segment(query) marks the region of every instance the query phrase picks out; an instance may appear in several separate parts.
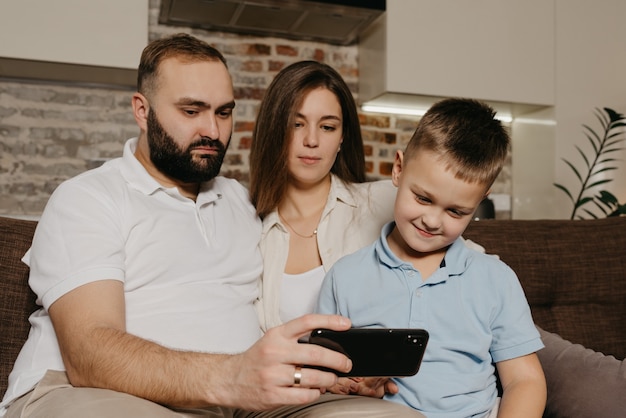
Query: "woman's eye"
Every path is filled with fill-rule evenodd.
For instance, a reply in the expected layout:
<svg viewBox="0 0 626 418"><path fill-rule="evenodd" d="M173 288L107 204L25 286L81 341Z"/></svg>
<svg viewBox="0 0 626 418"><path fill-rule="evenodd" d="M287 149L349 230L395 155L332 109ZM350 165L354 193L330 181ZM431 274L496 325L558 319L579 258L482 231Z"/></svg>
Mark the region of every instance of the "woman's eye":
<svg viewBox="0 0 626 418"><path fill-rule="evenodd" d="M322 125L322 130L329 132L335 131L337 127L329 125L324 125L323 127Z"/></svg>

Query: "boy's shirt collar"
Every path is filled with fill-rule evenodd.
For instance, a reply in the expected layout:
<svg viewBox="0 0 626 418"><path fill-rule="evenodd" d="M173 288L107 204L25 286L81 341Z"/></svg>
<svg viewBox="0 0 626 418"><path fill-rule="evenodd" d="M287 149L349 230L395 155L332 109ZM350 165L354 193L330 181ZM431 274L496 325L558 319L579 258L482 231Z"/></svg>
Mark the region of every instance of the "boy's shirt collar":
<svg viewBox="0 0 626 418"><path fill-rule="evenodd" d="M452 276L462 275L470 264L472 259L472 251L465 246L463 239L459 237L450 245L445 254L439 269L431 275L425 284L433 284L445 281ZM382 228L381 235L375 245L379 257L382 263L391 268L411 269L417 271L412 264L401 259L390 249L387 238L395 226L395 222L391 221Z"/></svg>

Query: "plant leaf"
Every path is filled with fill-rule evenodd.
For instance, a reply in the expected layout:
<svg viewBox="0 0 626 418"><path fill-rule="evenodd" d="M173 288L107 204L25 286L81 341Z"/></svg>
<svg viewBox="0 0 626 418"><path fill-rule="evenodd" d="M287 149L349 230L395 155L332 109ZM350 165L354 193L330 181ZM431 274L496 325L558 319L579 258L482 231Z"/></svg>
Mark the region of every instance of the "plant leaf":
<svg viewBox="0 0 626 418"><path fill-rule="evenodd" d="M584 129L585 127L589 132L584 134L585 135L591 144L596 154L599 152L599 145L600 147L602 141L595 132L588 127L589 126L584 125Z"/></svg>
<svg viewBox="0 0 626 418"><path fill-rule="evenodd" d="M591 218L596 219L598 219L597 215L590 211L586 209L583 209L584 212L588 214Z"/></svg>
<svg viewBox="0 0 626 418"><path fill-rule="evenodd" d="M619 202L616 196L609 192L604 190L600 191L598 196L596 196L596 198L604 203L610 204L616 206L614 205L619 205Z"/></svg>
<svg viewBox="0 0 626 418"><path fill-rule="evenodd" d="M566 193L566 194L567 195L573 204L574 200L574 199L570 192L569 193L568 189L561 185L556 183L554 183L552 184L561 190Z"/></svg>
<svg viewBox="0 0 626 418"><path fill-rule="evenodd" d="M572 170L578 179L581 184L583 183L583 180L581 176L575 166L567 160L563 159L562 159Z"/></svg>
<svg viewBox="0 0 626 418"><path fill-rule="evenodd" d="M592 173L591 173L590 177L593 177L603 172L609 171L613 171L617 169L617 167L612 166L610 167L604 167L600 168Z"/></svg>
<svg viewBox="0 0 626 418"><path fill-rule="evenodd" d="M611 121L616 121L622 119L624 119L624 115L621 114L612 109L613 108L604 107L603 109L608 115Z"/></svg>
<svg viewBox="0 0 626 418"><path fill-rule="evenodd" d="M587 168L589 169L591 165L587 157L580 147L576 146L575 147L583 159Z"/></svg>
<svg viewBox="0 0 626 418"><path fill-rule="evenodd" d="M606 216L611 212L610 208L607 208L606 205L600 205L597 200L594 200L593 202L598 209L599 210Z"/></svg>
<svg viewBox="0 0 626 418"><path fill-rule="evenodd" d="M609 182L613 181L613 179L604 179L597 181L585 187L585 190L587 190L602 184L605 184Z"/></svg>
<svg viewBox="0 0 626 418"><path fill-rule="evenodd" d="M578 208L582 206L588 202L594 199L592 198L594 197L584 197L580 199L579 200L575 205L576 208Z"/></svg>
<svg viewBox="0 0 626 418"><path fill-rule="evenodd" d="M584 162L584 170L579 170L575 164L564 158L561 159L568 165L580 182L580 190L575 194L559 183L553 183L553 185L563 191L570 199L574 206L571 215L571 219L597 218L600 211L605 216L616 216L621 213L626 213L626 205L620 205L616 198L609 192L604 190L596 191L594 196L589 196L593 189L613 181L607 174L617 170L620 159L608 157L609 155L626 148L622 144L626 139L626 119L623 114L617 112L610 108L594 108L594 114L602 130L596 131L586 124L582 124L582 132L591 145L591 152L585 152L582 147L574 146ZM591 201L597 209L596 213L584 206Z"/></svg>

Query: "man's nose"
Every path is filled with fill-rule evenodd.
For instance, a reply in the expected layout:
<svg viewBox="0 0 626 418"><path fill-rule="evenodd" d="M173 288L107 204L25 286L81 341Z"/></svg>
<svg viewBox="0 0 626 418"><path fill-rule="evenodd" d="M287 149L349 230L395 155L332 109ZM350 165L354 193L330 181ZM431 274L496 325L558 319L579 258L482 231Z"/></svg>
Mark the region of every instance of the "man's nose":
<svg viewBox="0 0 626 418"><path fill-rule="evenodd" d="M200 136L210 138L215 140L219 139L219 127L215 115L210 114L203 118L202 117L201 125L199 128L199 132Z"/></svg>

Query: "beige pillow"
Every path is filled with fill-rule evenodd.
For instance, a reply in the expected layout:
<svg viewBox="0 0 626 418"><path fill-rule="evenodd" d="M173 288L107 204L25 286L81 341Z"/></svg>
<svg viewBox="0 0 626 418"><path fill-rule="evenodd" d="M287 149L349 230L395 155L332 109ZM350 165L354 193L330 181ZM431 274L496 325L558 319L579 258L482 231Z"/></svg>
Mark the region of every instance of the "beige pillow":
<svg viewBox="0 0 626 418"><path fill-rule="evenodd" d="M605 355L586 348L579 344L574 344L562 338L557 334L545 331L537 326L545 347L537 352L545 373L548 390L548 399L544 417L591 418L613 418L626 416L626 361L621 361L612 356Z"/></svg>

